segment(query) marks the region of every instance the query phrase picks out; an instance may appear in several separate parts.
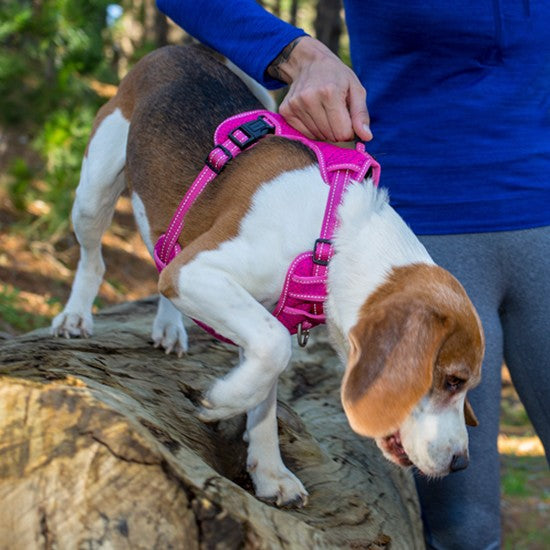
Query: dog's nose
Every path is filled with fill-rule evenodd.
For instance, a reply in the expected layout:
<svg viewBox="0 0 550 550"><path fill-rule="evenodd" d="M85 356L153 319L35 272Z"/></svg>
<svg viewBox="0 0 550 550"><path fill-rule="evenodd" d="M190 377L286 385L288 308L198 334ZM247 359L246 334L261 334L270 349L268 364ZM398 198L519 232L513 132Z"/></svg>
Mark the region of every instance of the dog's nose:
<svg viewBox="0 0 550 550"><path fill-rule="evenodd" d="M458 454L453 456L450 467L450 472L456 472L467 468L469 463L469 459L467 454Z"/></svg>

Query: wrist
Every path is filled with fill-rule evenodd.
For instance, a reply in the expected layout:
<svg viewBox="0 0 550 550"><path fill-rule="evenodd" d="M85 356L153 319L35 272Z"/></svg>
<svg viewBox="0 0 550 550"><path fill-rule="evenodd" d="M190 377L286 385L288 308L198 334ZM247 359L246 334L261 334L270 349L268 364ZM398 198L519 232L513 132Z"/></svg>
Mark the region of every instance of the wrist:
<svg viewBox="0 0 550 550"><path fill-rule="evenodd" d="M325 56L327 52L332 53L324 45L317 40L307 36L300 36L288 44L272 62L268 67L266 72L272 77L289 84L293 82L303 69L306 66L316 59Z"/></svg>

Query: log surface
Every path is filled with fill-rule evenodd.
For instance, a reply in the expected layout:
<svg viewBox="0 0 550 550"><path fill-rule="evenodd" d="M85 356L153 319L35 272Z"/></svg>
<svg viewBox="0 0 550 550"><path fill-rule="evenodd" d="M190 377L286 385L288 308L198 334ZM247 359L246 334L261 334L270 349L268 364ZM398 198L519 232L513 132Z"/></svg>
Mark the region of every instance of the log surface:
<svg viewBox="0 0 550 550"><path fill-rule="evenodd" d="M354 434L348 426L339 401L339 387L342 371L322 329L318 331L306 349L295 349L292 364L282 378L279 391L278 416L282 455L288 467L300 478L310 493L309 504L304 509L278 509L255 498L246 469L246 448L242 439L244 416L213 424L204 424L195 417L197 400L213 379L226 373L238 360L237 349L219 343L193 325L189 327L190 352L180 360L152 347L149 336L157 299L152 298L111 308L96 316L94 337L87 339L55 339L44 329L1 343L0 352L0 549L12 550L47 549L224 549L423 548L421 521L412 477L386 461L373 443Z"/></svg>

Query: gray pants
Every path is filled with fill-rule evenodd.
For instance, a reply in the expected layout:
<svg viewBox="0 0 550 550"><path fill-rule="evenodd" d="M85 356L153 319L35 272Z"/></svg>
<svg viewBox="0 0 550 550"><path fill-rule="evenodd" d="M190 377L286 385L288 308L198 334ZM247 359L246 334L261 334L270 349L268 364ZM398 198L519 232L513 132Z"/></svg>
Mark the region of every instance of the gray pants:
<svg viewBox="0 0 550 550"><path fill-rule="evenodd" d="M509 368L514 385L543 444L549 461L550 449L550 226L519 231L456 235L422 236L421 240L436 262L454 274L462 283L477 309L484 327L486 338L486 351L481 384L468 395L480 423L479 427L469 428L470 444L470 464L467 469L435 482L417 476L417 486L421 504L428 548L441 549L480 550L500 548L500 487L498 445L501 380L501 366L504 360Z"/></svg>

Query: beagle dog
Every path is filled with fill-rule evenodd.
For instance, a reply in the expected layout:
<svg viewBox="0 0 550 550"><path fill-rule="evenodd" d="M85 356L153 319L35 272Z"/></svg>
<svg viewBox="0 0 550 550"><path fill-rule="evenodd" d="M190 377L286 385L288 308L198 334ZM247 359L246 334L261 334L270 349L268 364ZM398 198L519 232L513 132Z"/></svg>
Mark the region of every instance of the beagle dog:
<svg viewBox="0 0 550 550"><path fill-rule="evenodd" d="M466 391L478 383L485 342L479 317L459 281L435 263L405 223L389 205L387 193L367 180L348 185L338 210L339 223L333 238L334 253L327 274L326 322L333 346L346 367L341 390L343 407L353 431L374 439L388 460L405 467L413 465L428 476L442 476L468 466L468 438L466 426L477 422L466 400ZM291 335L271 313L278 300L289 264L316 241L328 194L314 156L301 143L270 135L239 156L207 187L189 211L179 240L182 250L162 272L159 280L160 302L151 333L155 344L180 355L188 349L182 313L206 324L241 347L241 363L210 387L199 415L207 422L247 413L248 467L258 497L275 501L278 505L306 503L307 492L300 480L283 465L278 444L276 413L277 379L291 359ZM238 76L204 48L168 46L144 57L121 83L117 94L98 111L85 155L72 215L81 255L68 304L52 323L53 335L84 337L92 333L92 304L104 273L100 240L112 217L118 196L128 184L139 230L152 256L155 242L168 226L179 201L204 164L216 125L234 114L264 107Z"/></svg>

